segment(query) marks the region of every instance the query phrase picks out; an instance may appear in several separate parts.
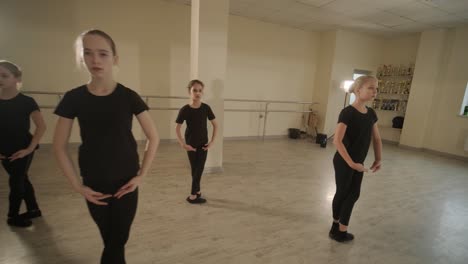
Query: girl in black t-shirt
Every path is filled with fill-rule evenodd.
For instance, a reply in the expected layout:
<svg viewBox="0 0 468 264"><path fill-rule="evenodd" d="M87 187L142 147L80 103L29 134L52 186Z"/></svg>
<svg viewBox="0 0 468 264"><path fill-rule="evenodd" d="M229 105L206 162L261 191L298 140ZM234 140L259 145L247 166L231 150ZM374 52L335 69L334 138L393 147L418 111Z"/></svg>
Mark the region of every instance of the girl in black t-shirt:
<svg viewBox="0 0 468 264"><path fill-rule="evenodd" d="M97 30L91 30L83 33L79 36L76 43L77 59L84 64L90 75L90 82L67 92L54 112L59 116L56 127L54 138L54 149L58 163L71 184L74 190L85 197L89 211L100 231L104 244L104 248L101 259L101 263L121 264L125 262L124 248L129 236L131 226L137 209L138 187L148 172L156 152L159 140L157 132L146 105L135 92L114 81L112 71L118 60L115 44L111 37L103 31ZM82 142L79 149L79 164L82 183L78 179L73 164L67 152L67 147L75 116L79 123ZM132 133L132 121L134 114L140 124L148 140L141 168L137 151L137 145Z"/></svg>
<svg viewBox="0 0 468 264"><path fill-rule="evenodd" d="M350 105L344 108L340 113L334 139L337 150L333 160L335 170L336 192L334 197L332 206L333 216L333 223L330 231L329 236L339 242L344 242L353 240L354 236L347 231L352 210L355 203L359 197L363 173L368 171L363 164L366 157L372 139L374 150L375 160L370 169L373 173L377 171L381 168L381 160L382 144L377 123L377 117L375 111L371 108L367 107L366 103L374 99L377 94L377 78L370 76L361 76L354 81L350 91L356 95L356 100Z"/></svg>
<svg viewBox="0 0 468 264"><path fill-rule="evenodd" d="M32 223L30 219L42 216L41 212L37 203L33 187L28 177L28 171L33 158L34 152L38 147L39 142L46 130L46 126L38 106L34 99L19 92L18 87L21 82L22 76L22 71L18 66L8 61L0 60L0 118L1 122L0 133L0 158L3 166L9 175L9 183L10 189L8 218L7 223L12 226L23 227L29 227ZM25 201L27 212L19 214L22 199ZM34 136L30 134L30 119L32 119L35 126Z"/></svg>
<svg viewBox="0 0 468 264"><path fill-rule="evenodd" d="M191 167L192 181L191 194L185 199L192 204L206 203L206 199L201 197L200 183L206 161L208 149L211 147L215 139L217 132L217 123L215 119L215 116L209 105L201 102L201 99L203 94L204 84L199 80L192 80L189 83L187 88L191 99L191 103L184 106L180 109L176 122L176 131L178 142L187 152ZM207 123L207 119L210 120L213 127L213 133L210 141L208 141ZM185 143L182 138L181 131L181 126L185 120L187 127L185 133Z"/></svg>

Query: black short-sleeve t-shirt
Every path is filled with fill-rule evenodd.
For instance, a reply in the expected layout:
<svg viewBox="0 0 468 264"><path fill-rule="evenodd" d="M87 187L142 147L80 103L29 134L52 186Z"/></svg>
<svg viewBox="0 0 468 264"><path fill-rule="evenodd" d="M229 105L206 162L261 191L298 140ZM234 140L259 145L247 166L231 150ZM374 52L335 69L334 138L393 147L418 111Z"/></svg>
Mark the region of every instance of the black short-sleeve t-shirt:
<svg viewBox="0 0 468 264"><path fill-rule="evenodd" d="M186 120L187 127L185 132L185 136L186 144L190 145L196 148L201 147L208 143L207 119L211 120L215 119L215 115L209 105L202 103L199 108L193 108L188 105L183 106L180 110L175 123L181 124Z"/></svg>
<svg viewBox="0 0 468 264"><path fill-rule="evenodd" d="M139 159L137 151L137 145L131 130L132 126L133 115L137 115L149 109L148 107L137 93L121 84L117 84L115 90L110 94L106 96L97 96L89 92L86 85L78 87L67 92L55 110L55 114L62 117L72 119L77 118L79 123L82 142L79 149L79 161L80 171L83 178L113 182L134 177L139 169Z"/></svg>
<svg viewBox="0 0 468 264"><path fill-rule="evenodd" d="M21 93L11 99L5 100L0 100L0 154L8 157L15 153L18 150L26 148L30 145L32 138L30 131L30 116L32 112L39 111L39 107L34 99Z"/></svg>
<svg viewBox="0 0 468 264"><path fill-rule="evenodd" d="M375 112L372 108L367 107L367 113L360 113L357 109L350 105L341 111L338 119L338 123L342 123L348 126L347 127L343 140L343 143L350 156L354 162L359 163L363 163L367 155L369 148L371 140L372 134L372 130L374 125L378 120L377 116Z"/></svg>

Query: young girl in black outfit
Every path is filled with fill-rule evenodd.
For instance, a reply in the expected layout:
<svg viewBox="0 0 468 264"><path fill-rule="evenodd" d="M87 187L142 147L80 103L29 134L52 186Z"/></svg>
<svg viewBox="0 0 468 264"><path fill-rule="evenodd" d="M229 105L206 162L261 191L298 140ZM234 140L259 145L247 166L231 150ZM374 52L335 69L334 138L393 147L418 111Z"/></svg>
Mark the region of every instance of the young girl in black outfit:
<svg viewBox="0 0 468 264"><path fill-rule="evenodd" d="M333 216L333 223L330 231L329 236L339 242L344 242L353 240L354 236L347 232L349 221L354 204L359 198L363 173L368 171L363 164L366 157L370 144L372 138L375 156L375 160L370 169L374 172L378 171L381 167L381 159L382 145L377 122L377 116L374 110L364 105L368 102L374 99L377 94L377 78L370 76L361 76L355 80L350 90L357 96L355 102L342 110L339 117L334 139L337 150L333 160L335 170L336 192L334 197L332 206Z"/></svg>
<svg viewBox="0 0 468 264"><path fill-rule="evenodd" d="M191 98L191 102L180 109L176 122L176 131L178 142L187 152L191 167L192 181L191 194L185 199L192 204L196 204L205 203L207 200L201 197L200 183L206 160L208 150L214 142L217 132L217 125L214 114L209 105L201 102L201 99L203 94L204 84L199 80L192 80L189 83L187 88ZM213 127L213 134L210 141L208 143L207 120L210 120ZM185 143L182 138L181 133L181 126L185 120L186 121L187 127L185 133Z"/></svg>
<svg viewBox="0 0 468 264"><path fill-rule="evenodd" d="M0 60L0 157L3 166L9 175L9 184L10 188L8 217L7 221L8 225L20 227L29 227L32 223L30 219L41 216L41 212L37 203L33 187L28 177L28 171L33 158L34 152L38 147L39 142L46 130L46 126L39 108L34 99L19 92L18 87L22 79L22 71L18 66L8 61ZM25 201L27 212L19 214L22 199ZM35 126L34 136L30 134L30 119L32 119Z"/></svg>
<svg viewBox="0 0 468 264"><path fill-rule="evenodd" d="M54 137L54 147L57 160L65 175L71 183L74 190L85 197L91 216L99 228L104 244L104 248L101 259L101 263L117 264L125 263L124 249L137 208L138 188L149 169L156 152L159 140L155 126L148 112L148 108L136 92L113 80L112 69L118 60L116 48L112 38L104 32L99 30L92 30L82 33L77 40L77 57L85 65L91 76L90 82L67 92L54 112L59 116ZM67 151L67 146L75 116L79 121L82 143L79 149L79 164L82 184L78 179ZM147 138L148 142L141 168L139 162L136 142L131 131L133 115L135 115Z"/></svg>

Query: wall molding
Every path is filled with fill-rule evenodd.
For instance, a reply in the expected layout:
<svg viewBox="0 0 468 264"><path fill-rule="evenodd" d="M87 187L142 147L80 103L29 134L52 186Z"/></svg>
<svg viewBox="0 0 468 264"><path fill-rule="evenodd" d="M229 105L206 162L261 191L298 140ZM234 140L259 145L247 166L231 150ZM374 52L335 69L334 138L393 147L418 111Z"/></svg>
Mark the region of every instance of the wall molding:
<svg viewBox="0 0 468 264"><path fill-rule="evenodd" d="M434 150L425 148L419 148L411 146L401 144L397 145L401 148L415 151L424 152L436 155L443 157L455 159L463 161L468 161L468 157L462 156L444 152Z"/></svg>

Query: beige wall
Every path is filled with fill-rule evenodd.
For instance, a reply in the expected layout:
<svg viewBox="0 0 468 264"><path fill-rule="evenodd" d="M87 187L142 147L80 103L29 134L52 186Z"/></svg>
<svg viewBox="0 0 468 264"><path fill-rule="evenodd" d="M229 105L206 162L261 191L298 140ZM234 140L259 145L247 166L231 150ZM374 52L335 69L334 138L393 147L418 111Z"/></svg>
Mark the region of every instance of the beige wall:
<svg viewBox="0 0 468 264"><path fill-rule="evenodd" d="M333 133L338 113L341 109L345 94L338 89L340 81L351 78L353 69L375 70L380 63L407 63L416 60L415 89L411 94L402 144L464 156L463 143L468 133L468 120L457 116L467 82L468 58L465 49L468 45L468 31L466 27L449 31L437 37L439 45L430 37L432 33L424 33L422 38L416 35L387 39L346 31L312 33L234 16L229 17L227 84L226 82L225 98L299 100L313 100L322 103L316 108L321 116L320 129L329 134ZM190 7L162 1L142 1L137 5L130 5L125 0L81 1L46 1L4 0L0 4L0 57L16 62L24 68L24 90L66 91L86 81L87 75L75 68L72 45L77 34L87 28L96 27L107 31L116 39L121 59L117 79L128 86L143 94L172 95L179 96L187 94L185 86L189 77L190 35ZM256 136L261 134L263 121L257 114L225 113L225 136ZM273 113L269 118L267 135L285 134L287 127L300 127L301 115ZM174 138L173 124L177 111L151 111L163 138ZM429 68L439 70L436 79L429 83L435 84L433 97L426 91L429 79L420 74ZM50 110L43 109L49 128L43 142L50 142L55 120ZM150 105L180 107L186 100L151 100ZM226 103L225 108L264 108L261 104ZM441 60L434 60L434 53L420 51L432 45L435 51L438 45L443 49ZM43 104L54 104L57 98L38 96L38 100ZM425 119L426 130L422 136L418 121ZM75 141L79 140L77 128L71 138ZM272 105L276 110L287 106ZM136 130L137 137L141 138L141 132ZM207 86L207 98L211 92ZM381 114L381 123L386 119Z"/></svg>
<svg viewBox="0 0 468 264"><path fill-rule="evenodd" d="M116 41L121 63L117 71L117 80L142 94L173 95L186 95L185 86L189 77L190 10L184 6L156 1L143 1L138 5L129 5L127 1L120 0L116 1L54 1L50 0L48 4L43 1L1 1L0 6L1 28L0 57L12 60L25 68L24 90L59 91L64 92L87 81L87 75L77 70L74 63L73 44L75 37L85 29L100 28L109 33ZM152 111L162 137L167 137L173 130L173 121L177 112ZM46 143L51 142L55 119L50 110L43 110L49 128L42 142ZM150 103L154 106L180 106L183 102L175 100L171 102L166 100L154 100ZM44 104L56 104L56 98L41 96L38 100ZM78 132L75 127L71 141L79 141ZM140 131L136 125L135 133L138 139L142 136Z"/></svg>
<svg viewBox="0 0 468 264"><path fill-rule="evenodd" d="M468 54L466 50L468 43L468 28L464 27L448 31L436 31L390 39L372 37L356 33L344 31L337 31L334 40L333 33L326 33L328 38L322 38L323 43L328 44L328 49L320 50L323 54L325 70L318 70L316 76L314 95L321 94L315 98L319 101L326 100L326 115L324 127L325 133L331 134L335 126L337 116L342 106L344 97L342 92L338 89L340 80L351 78L352 69L376 70L377 66L382 63L405 64L416 61L416 67L401 143L403 145L433 150L450 154L467 157L468 153L463 150L464 143L468 135L468 124L467 119L458 116L468 80ZM390 125L392 117L379 112L380 124ZM318 84L329 84L328 95ZM330 78L326 75L330 59L332 62ZM335 50L330 49L334 44ZM390 133L389 137L395 136Z"/></svg>
<svg viewBox="0 0 468 264"><path fill-rule="evenodd" d="M325 125L325 121L327 116L328 99L331 86L332 72L336 46L336 32L333 31L321 33L320 43L319 48L318 65L321 66L316 68L315 77L315 83L313 91L313 95L314 101L319 103L313 108L317 111L318 117L318 121L317 128L319 132L323 133Z"/></svg>
<svg viewBox="0 0 468 264"><path fill-rule="evenodd" d="M414 144L421 142L407 140L401 144L428 149L460 156L468 157L468 153L463 149L465 140L468 136L468 119L459 117L458 115L468 80L468 54L465 49L468 45L468 27L462 27L444 32L443 36L438 36L437 40L443 41L442 57L434 89L434 94L430 103L429 111L420 113L419 119L428 119L424 135L424 139L421 146ZM427 95L418 98L418 102L422 104L430 99ZM419 130L408 131L408 138L415 137ZM432 38L428 38L422 45L430 45L436 41ZM436 32L428 32L424 34L434 35ZM417 63L419 65L419 57Z"/></svg>
<svg viewBox="0 0 468 264"><path fill-rule="evenodd" d="M420 33L408 35L384 39L383 43L382 52L383 57L381 63L381 64L404 65L408 65L411 63L415 63L419 45ZM398 143L400 141L402 130L398 129L392 128L392 119L401 113L390 111L378 111L379 123L381 136L385 140Z"/></svg>
<svg viewBox="0 0 468 264"><path fill-rule="evenodd" d="M233 98L271 100L306 101L312 101L312 91L315 70L318 64L317 58L319 39L319 34L307 32L277 25L257 21L235 16L230 16L229 24L227 80L224 98ZM225 137L254 136L261 136L263 129L263 118L257 113L225 112ZM269 113L266 134L271 135L286 135L288 127L300 127L302 114L292 113ZM225 107L229 109L264 109L264 103L246 103L226 102ZM292 105L271 104L270 109L303 109Z"/></svg>
<svg viewBox="0 0 468 264"><path fill-rule="evenodd" d="M429 113L431 111L434 92L437 88L441 72L443 69L444 50L446 38L446 30L438 30L436 31L428 31L422 33L416 62L414 75L406 113L405 122L400 144L409 145L420 148L424 146L423 142L428 126L428 122L431 122Z"/></svg>
<svg viewBox="0 0 468 264"><path fill-rule="evenodd" d="M319 63L320 67L317 67L315 84L313 92L314 100L320 103L317 107L320 119L318 127L320 131L329 135L333 134L339 113L343 106L345 94L339 87L341 81L352 78L353 69L367 70L372 71L374 75L379 64L407 64L416 61L416 57L419 41L419 34L414 34L391 38L382 38L354 32L340 30L331 32L322 33L319 50ZM380 129L383 139L398 142L402 131L391 128L392 120L396 115L394 112L384 111L378 111Z"/></svg>
<svg viewBox="0 0 468 264"><path fill-rule="evenodd" d="M116 41L121 63L117 72L117 80L142 94L184 96L188 95L185 86L189 79L190 61L190 7L161 1L141 1L133 6L124 0L82 1L17 1L9 0L0 2L1 36L0 43L1 57L14 61L23 67L25 72L24 90L59 91L64 92L87 81L87 73L77 70L74 63L73 42L78 34L87 28L100 28L109 33ZM316 64L318 34L237 17L230 16L229 25L227 81L225 91L225 98L263 99L306 101L312 100L312 89ZM225 136L261 136L263 121L257 114L237 113L226 113ZM302 114L273 113L269 116L267 135L285 135L288 127L300 127ZM151 111L162 139L175 138L174 123L177 111L160 111ZM51 142L56 117L51 114L52 110L43 109L49 129L44 137L43 143ZM160 107L179 107L188 101L182 100L151 99L150 105ZM249 108L264 107L256 104L226 104L227 108ZM53 97L35 96L43 104L55 104L57 99ZM76 125L70 141L79 141L79 134ZM137 139L143 136L137 124L135 131ZM283 105L271 105L272 109L285 109ZM207 85L206 98L210 97L212 92Z"/></svg>
<svg viewBox="0 0 468 264"><path fill-rule="evenodd" d="M337 42L332 77L332 85L329 102L335 102L328 106L327 114L331 118L327 118L326 125L328 124L329 129L334 131L337 122L338 116L343 107L345 92L339 87L342 80L352 80L354 69L368 70L374 73L382 60L382 54L381 49L383 42L382 38L349 31L340 31L337 32Z"/></svg>
<svg viewBox="0 0 468 264"><path fill-rule="evenodd" d="M319 69L317 72L317 79L314 94L322 94L319 101L321 102L320 111L320 117L323 121L322 131L330 136L334 132L339 113L343 107L345 96L345 92L340 89L340 81L352 79L354 69L368 70L374 72L382 59L382 51L383 39L365 34L339 30L331 33L324 33L322 40L322 47L326 47L321 58L323 60L325 69ZM325 96L324 89L328 90L328 95ZM323 106L326 99L326 108ZM323 116L324 111L326 115Z"/></svg>
<svg viewBox="0 0 468 264"><path fill-rule="evenodd" d="M420 37L420 33L415 33L417 34L412 34L403 36L399 36L390 38L385 38L383 41L383 45L381 50L382 54L382 64L392 64L396 65L403 64L415 63L419 44Z"/></svg>

